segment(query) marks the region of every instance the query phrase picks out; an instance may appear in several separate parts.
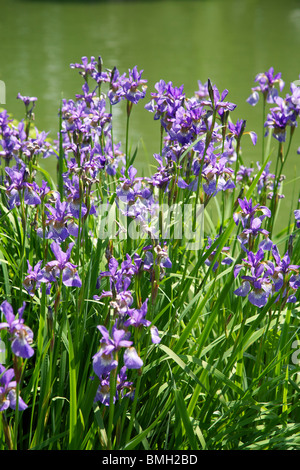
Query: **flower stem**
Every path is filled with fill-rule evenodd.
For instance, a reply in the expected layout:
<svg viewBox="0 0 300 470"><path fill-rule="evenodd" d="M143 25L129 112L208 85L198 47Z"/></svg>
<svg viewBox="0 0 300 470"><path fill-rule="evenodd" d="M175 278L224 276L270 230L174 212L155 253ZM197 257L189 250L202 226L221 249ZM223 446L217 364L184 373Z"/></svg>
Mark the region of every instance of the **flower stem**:
<svg viewBox="0 0 300 470"><path fill-rule="evenodd" d="M4 434L6 444L9 450L13 450L14 447L11 434L11 430L4 413L0 413L2 414L2 423Z"/></svg>
<svg viewBox="0 0 300 470"><path fill-rule="evenodd" d="M264 163L265 157L264 152L265 154L264 137L264 130L265 120L266 102L266 97L264 94L263 99L263 113L262 137L262 166Z"/></svg>
<svg viewBox="0 0 300 470"><path fill-rule="evenodd" d="M127 100L127 109L126 128L126 139L125 150L126 166L126 170L128 170L129 162L128 148L129 146L129 121L132 108L132 104L131 102Z"/></svg>

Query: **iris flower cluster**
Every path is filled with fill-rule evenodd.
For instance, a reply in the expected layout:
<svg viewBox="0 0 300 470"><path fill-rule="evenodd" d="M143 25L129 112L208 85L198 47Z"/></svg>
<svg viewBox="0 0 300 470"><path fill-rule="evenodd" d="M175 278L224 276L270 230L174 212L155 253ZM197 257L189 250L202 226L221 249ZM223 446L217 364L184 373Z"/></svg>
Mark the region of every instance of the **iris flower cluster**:
<svg viewBox="0 0 300 470"><path fill-rule="evenodd" d="M243 297L247 296L250 303L260 308L265 306L271 296L275 296L275 301L281 301L284 303L293 303L297 301L296 293L300 286L300 277L299 272L300 266L290 264L290 259L288 250L281 259L277 246L273 244L271 251L273 260L265 260L265 252L261 247L256 254L247 250L247 258L243 259L243 263L235 266L234 271L235 278L243 269L247 273L241 276L242 282L241 286L235 290L235 294Z"/></svg>
<svg viewBox="0 0 300 470"><path fill-rule="evenodd" d="M260 73L255 77L255 81L259 84L256 87L252 88L252 92L247 101L250 105L255 106L259 100L259 95L262 94L265 103L273 104L276 105L269 110L266 121L264 125L267 129L265 135L268 135L270 129L272 129L272 136L280 142L286 142L286 131L289 126L293 130L297 125L297 120L300 110L300 93L299 88L295 83L291 83L290 88L290 93L286 94L285 98L279 96L279 91L282 92L285 84L281 77L281 73L274 74L274 68L272 67L266 72ZM275 87L278 86L279 90Z"/></svg>
<svg viewBox="0 0 300 470"><path fill-rule="evenodd" d="M116 67L111 71L102 71L102 59L100 55L97 60L93 56L89 59L85 56L84 56L81 63L77 63L71 64L71 68L78 69L80 74L82 75L85 81L83 90L86 97L88 89L87 83L90 76L97 84L99 86L103 83L109 83L109 90L107 94L109 100L112 105L114 105L125 99L136 104L139 100L144 98L147 90L147 80L141 78L143 71L139 72L136 66L132 69L128 69L128 78L125 72L122 76Z"/></svg>
<svg viewBox="0 0 300 470"><path fill-rule="evenodd" d="M233 217L236 224L241 224L242 230L238 237L242 247L246 253L246 257L243 262L234 266L234 276L237 277L242 270L246 273L241 276L242 284L233 292L238 296L245 297L247 296L250 303L260 308L265 306L270 297L276 294L276 300L282 299L285 303L296 302L296 292L300 285L299 266L290 264L290 258L288 250L281 259L278 248L270 239L268 231L262 228L262 223L266 217L271 217L271 211L266 206L262 206L258 204L253 205L252 198L248 202L246 198L242 200L239 198L240 210L234 213ZM263 235L263 240L259 243L257 253L253 252L255 241L258 239L259 235ZM266 259L266 253L271 253L272 259Z"/></svg>
<svg viewBox="0 0 300 470"><path fill-rule="evenodd" d="M154 155L159 163L157 171L152 177L150 183L154 186L170 192L174 191L174 185L181 189L196 191L200 184L199 180L203 181L203 190L207 200L215 196L221 191L232 191L235 186L234 177L234 169L230 167L237 158L237 149L240 145L240 140L245 128L245 122L239 121L235 124L228 120L229 114L236 108L235 104L227 101L228 90L226 88L221 94L216 86L211 84L209 80L204 86L199 81L199 88L191 98L186 97L183 87L175 87L172 82L166 83L162 79L155 85L156 91L151 94L151 100L144 108L153 113L155 120L160 120L161 128L165 133L163 146L160 154ZM255 146L257 139L255 132L247 132L250 136ZM174 175L179 170L179 177ZM185 159L181 158L185 153Z"/></svg>
<svg viewBox="0 0 300 470"><path fill-rule="evenodd" d="M0 131L1 137L0 144L2 148L0 154L5 160L6 164L9 165L12 159L16 160L19 165L23 162L19 157L20 153L24 156L27 162L31 161L35 162L38 157L46 158L54 153L50 143L47 139L48 135L45 131L39 132L37 128L29 133L29 128L23 120L16 125L12 119L10 119L6 110L5 110L0 113ZM22 97L19 93L18 98L22 100L25 105L26 113L31 113L33 108L29 108L30 100L37 100L36 98Z"/></svg>
<svg viewBox="0 0 300 470"><path fill-rule="evenodd" d="M244 134L249 134L254 146L258 139L254 132L245 132L246 124L244 120L232 121L231 116L237 105L227 100L228 90L221 92L209 80L205 83L198 82L198 89L190 99L186 96L183 85L178 87L160 80L145 107L160 124L161 138L159 153L153 154L158 164L155 173L150 177L138 177L136 168L128 163L127 149L123 151L121 143L114 141L112 107L123 101L127 104L127 119L136 104L146 96L147 82L135 66L122 74L115 66L112 70L104 69L100 57L83 57L80 63L71 64L71 68L78 71L84 82L75 99L63 100L60 111L61 129L52 148L49 144L46 133L33 130L34 111L37 98L18 95L25 107L25 119L16 126L5 111L0 113L0 153L6 164L3 184L6 190L6 204L10 211L31 207L31 226L35 228L44 250L45 259L27 262L28 268L23 280L23 285L31 299L40 293L40 288L46 284L46 295L50 294L52 288L57 294L62 284L67 288L81 289L84 282L80 264L74 264L74 246L81 247L85 241L81 236L86 228L94 228L99 220L100 207L103 202L114 199L125 219L139 222L147 236L147 243L137 252L127 250L115 257L108 248L106 254L108 269L100 272L96 286L95 305L109 304L107 315L96 328L101 335L99 347L92 359L93 371L100 381L95 400L108 406L113 401L134 396L134 383L129 376L132 370L140 371L144 364L140 348L145 334L154 345L161 341L157 327L152 324L150 312L156 298L158 285L172 265L164 238L152 230L149 222L157 214L160 198L172 203L180 191L200 193L200 201L206 203L220 192L233 193L237 184L252 184L254 169L241 166L233 168L233 162L238 162L241 149L241 139ZM235 278L241 273L242 284L234 293L240 296L248 296L249 302L261 308L273 294L287 302L294 302L299 284L299 266L291 265L288 252L281 258L276 247L269 238L269 232L263 228L264 219L272 216L266 205L238 198L239 208L234 215L234 220L241 229L238 239L246 255L242 263L234 267ZM295 127L300 108L299 88L291 85L291 93L283 99L278 96L277 85L281 91L284 85L280 74L274 75L274 69L256 76L258 86L253 88L249 103L255 106L262 92L265 101L274 105L267 118L266 128L273 128L274 136L283 142L287 126ZM33 332L23 322L24 304L16 317L7 301L0 306L6 321L0 324L0 329L8 329L13 355L27 359L33 355ZM35 181L35 168L38 157L46 157L51 154L63 156L63 168L59 167L62 186L55 192L45 180L39 186ZM0 367L0 410L15 406L16 382L12 380L14 370ZM267 165L257 185L258 196L263 197L267 190L272 194L275 176L270 173ZM142 299L140 285L144 276L151 286L151 297ZM223 247L221 264L232 264L228 247ZM258 251L254 253L255 241L262 236ZM207 266L212 262L215 251L206 260ZM28 406L19 398L20 410ZM110 392L113 379L115 383L113 398ZM297 226L300 218L298 209L295 214ZM206 250L211 247L212 241L209 237ZM267 252L272 256L272 260L265 260ZM214 272L219 266L217 262L212 268Z"/></svg>
<svg viewBox="0 0 300 470"><path fill-rule="evenodd" d="M274 68L272 67L266 72L257 74L255 78L255 82L259 84L251 89L252 93L246 101L253 106L255 106L259 100L260 93L263 97L267 103L274 103L277 96L278 98L278 90L274 85L278 85L280 91L282 91L285 84L281 77L281 73L274 74Z"/></svg>
<svg viewBox="0 0 300 470"><path fill-rule="evenodd" d="M132 336L137 339L142 333L142 328L150 328L150 332L152 343L156 344L160 342L158 329L146 318L148 306L148 298L137 308L133 308L134 300L134 293L130 287L134 279L139 276L147 261L135 254L133 259L127 254L120 266L117 260L111 255L108 264L108 271L101 271L98 278L97 287L100 289L104 279L109 279L110 290L102 290L100 296L95 294L94 299L100 301L109 297L114 319L111 332L102 324L97 327L102 336L99 350L93 357L93 369L100 382L95 400L109 406L110 402L110 395L111 373L121 366L117 378L116 396L112 399L115 401L126 396L134 397L134 391L133 382L127 382L127 370L135 369L140 370L143 365L143 361L139 355L133 341ZM163 265L166 258L165 252L158 262ZM132 335L131 327L136 332ZM150 264L144 269L150 269Z"/></svg>
<svg viewBox="0 0 300 470"><path fill-rule="evenodd" d="M4 159L7 166L5 168L5 176L3 179L3 183L6 190L7 202L8 208L12 210L14 207L18 207L22 204L32 206L36 206L40 205L45 193L47 184L43 181L41 187L34 180L35 175L34 166L38 157L46 158L54 153L47 139L47 134L44 132L40 132L35 128L35 137L28 136L26 132L24 120L16 126L13 121L9 119L5 109L0 115L0 134L2 137L0 144L2 148L0 154ZM24 96L25 108L29 99L30 98ZM16 163L12 166L10 166L13 159Z"/></svg>
<svg viewBox="0 0 300 470"><path fill-rule="evenodd" d="M77 270L77 266L73 264L70 260L72 249L74 245L74 242L69 243L67 250L63 251L60 244L53 240L50 246L54 259L45 263L44 267L42 267L42 260L36 263L34 267L30 265L29 261L27 261L28 267L28 271L24 279L23 284L24 287L30 296L34 296L40 288L42 283L46 283L47 288L45 293L50 294L51 286L59 287L60 281L67 287L74 287L81 288L82 283Z"/></svg>
<svg viewBox="0 0 300 470"><path fill-rule="evenodd" d="M286 132L288 127L291 127L293 130L297 125L297 119L299 112L298 106L294 106L290 100L289 101L290 95L285 99L279 96L274 99L276 106L271 108L264 126L268 129L267 130L265 135L268 135L269 129L273 129L272 134L279 142L286 142Z"/></svg>

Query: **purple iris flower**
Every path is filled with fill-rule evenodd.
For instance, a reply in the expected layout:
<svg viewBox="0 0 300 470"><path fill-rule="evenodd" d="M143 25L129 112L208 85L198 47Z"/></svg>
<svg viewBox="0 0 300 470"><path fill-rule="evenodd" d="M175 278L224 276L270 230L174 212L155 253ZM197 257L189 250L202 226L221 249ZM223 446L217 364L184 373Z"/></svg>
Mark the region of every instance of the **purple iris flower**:
<svg viewBox="0 0 300 470"><path fill-rule="evenodd" d="M272 199L274 187L275 176L274 174L270 172L270 166L272 162L268 162L258 181L256 189L258 194L263 196L266 194L267 199ZM281 185L281 182L285 179L285 175L281 175L277 183L278 185L278 189ZM279 199L286 197L282 194L277 194L276 197L281 198ZM261 167L259 162L257 162L258 171Z"/></svg>
<svg viewBox="0 0 300 470"><path fill-rule="evenodd" d="M274 184L275 175L271 173L270 172L270 166L272 162L268 162L259 179L257 187L257 191L259 195L268 190L273 190ZM257 165L259 171L261 167L259 162L257 162Z"/></svg>
<svg viewBox="0 0 300 470"><path fill-rule="evenodd" d="M99 136L103 132L107 133L107 132L111 127L111 123L112 115L106 112L106 103L105 99L98 99L92 101L91 106L89 110L89 115L84 119L90 121L91 128L97 130Z"/></svg>
<svg viewBox="0 0 300 470"><path fill-rule="evenodd" d="M176 140L182 144L190 142L194 134L193 122L190 113L181 105L176 111L172 125L168 131L171 139Z"/></svg>
<svg viewBox="0 0 300 470"><path fill-rule="evenodd" d="M98 72L98 63L95 58L94 56L91 56L90 60L85 56L83 56L81 60L83 61L80 63L71 63L70 66L73 69L78 69L80 74L84 79L86 82L88 78L88 76L92 76L96 73Z"/></svg>
<svg viewBox="0 0 300 470"><path fill-rule="evenodd" d="M268 264L270 270L269 277L274 283L274 289L277 293L282 287L284 288L283 297L287 297L287 303L291 302L295 302L296 298L294 294L300 285L299 279L300 281L299 270L300 266L290 264L290 258L288 250L281 259L279 252L278 247L274 244L272 247L272 254L275 261L275 264L269 261ZM289 292L291 289L292 293Z"/></svg>
<svg viewBox="0 0 300 470"><path fill-rule="evenodd" d="M252 280L252 291L250 291L250 287L251 283L247 281L244 282L243 291L244 289L244 296L245 294L245 290L246 286L250 286L249 287L247 294L248 294L248 299L250 303L260 308L266 305L268 299L271 292L271 286L260 279L256 280ZM241 295L243 294L238 294L239 290L236 290L235 293L237 295Z"/></svg>
<svg viewBox="0 0 300 470"><path fill-rule="evenodd" d="M20 205L20 193L23 193L24 203L28 205L37 205L41 203L41 200L36 190L36 185L27 182L26 179L27 175L27 171L26 167L23 163L22 165L17 165L11 168L6 166L5 170L10 180L7 184L6 191L8 195L9 199L8 203L10 209Z"/></svg>
<svg viewBox="0 0 300 470"><path fill-rule="evenodd" d="M260 308L266 304L272 291L272 284L270 280L267 276L268 272L268 266L263 262L264 254L264 250L259 249L257 253L255 254L250 251L247 252L247 259L244 259L244 264L235 265L234 274L235 278L243 268L248 268L251 275L247 275L241 276L242 281L242 285L233 292L237 295L244 297L248 296L249 302Z"/></svg>
<svg viewBox="0 0 300 470"><path fill-rule="evenodd" d="M2 134L2 138L0 142L1 147L0 156L5 157L4 158L8 164L13 157L17 157L19 153L22 144L22 140L26 140L26 134L21 136L19 132L19 128L24 128L24 123L19 123L18 128L15 127L8 118L7 112L3 111L0 115L0 134Z"/></svg>
<svg viewBox="0 0 300 470"><path fill-rule="evenodd" d="M127 369L139 369L143 366L143 362L141 358L139 356L135 348L134 347L130 347L125 350L123 357L124 361L124 363Z"/></svg>
<svg viewBox="0 0 300 470"><path fill-rule="evenodd" d="M297 301L295 294L300 285L299 266L290 264L290 259L288 251L281 259L277 246L273 243L272 248L272 253L275 263L270 260L265 261L263 249L260 248L256 254L252 253L251 251L247 251L247 259L243 259L243 264L236 265L234 269L235 278L243 268L251 272L249 274L241 276L242 285L233 292L239 296L248 296L248 300L254 305L262 308L267 302L269 297L275 293L277 302L280 297L280 290L282 299L288 303Z"/></svg>
<svg viewBox="0 0 300 470"><path fill-rule="evenodd" d="M195 98L194 98L186 100L185 106L190 116L192 127L195 135L197 135L205 131L203 128L203 119L205 114L206 116L206 112L204 108L200 105L199 104Z"/></svg>
<svg viewBox="0 0 300 470"><path fill-rule="evenodd" d="M119 264L117 260L113 257L110 258L108 266L108 271L101 271L97 280L97 288L99 288L101 279L108 277L110 282L110 291L107 291L104 295L112 297L115 299L117 294L121 294L122 296L127 292L131 282L133 275L138 273L139 269L139 264L132 260L130 256L126 253L126 259L121 263L121 267L119 269ZM131 295L129 297L126 293L127 298L126 304L129 305L130 301ZM102 298L103 294L99 297L96 296L96 299ZM120 298L124 300L124 296Z"/></svg>
<svg viewBox="0 0 300 470"><path fill-rule="evenodd" d="M42 261L39 261L33 268L30 264L28 260L27 261L28 267L28 271L26 276L23 282L23 285L31 297L32 296L33 296L36 290L36 289L40 287L41 267Z"/></svg>
<svg viewBox="0 0 300 470"><path fill-rule="evenodd" d="M114 357L112 353L105 353L104 351L104 347L101 347L99 351L93 356L93 369L96 374L99 378L104 375L108 374L112 370L117 368L118 364L118 362Z"/></svg>
<svg viewBox="0 0 300 470"><path fill-rule="evenodd" d="M87 211L86 205L82 202L82 198L80 194L80 188L79 177L73 174L72 179L66 178L64 181L64 185L66 193L66 197L69 204L65 207L66 217L70 216L70 215L77 219L86 215Z"/></svg>
<svg viewBox="0 0 300 470"><path fill-rule="evenodd" d="M106 164L105 168L106 172L109 176L114 176L116 173L119 166L120 165L123 167L125 164L125 154L120 150L121 146L121 145L120 141L118 144L114 144L114 147L112 144L111 138L108 138L105 143L104 152L106 159Z"/></svg>
<svg viewBox="0 0 300 470"><path fill-rule="evenodd" d="M93 99L95 98L96 94L96 87L91 93L88 85L87 82L85 82L82 87L83 94L77 94L75 95L78 101L79 100L83 100L86 102L87 106L91 106L92 102L93 104Z"/></svg>
<svg viewBox="0 0 300 470"><path fill-rule="evenodd" d="M261 247L264 247L265 250L269 250L272 245L268 238L269 232L261 227L263 221L265 217L271 217L271 212L266 206L262 206L258 204L253 206L252 200L251 198L248 202L245 196L244 200L238 198L241 210L233 214L233 218L237 226L241 222L243 228L242 232L238 235L238 239L241 243L243 248L250 242L250 236L252 240L260 233L265 237L265 241L261 242ZM261 214L257 216L257 212L260 212Z"/></svg>
<svg viewBox="0 0 300 470"><path fill-rule="evenodd" d="M249 243L250 236L255 237L260 233L264 235L266 237L268 237L269 233L268 231L262 228L261 229L262 221L259 217L255 217L250 219L250 223L248 228L243 229L243 231L239 234L237 238L241 243L243 247L248 243ZM263 244L266 248L264 249L267 249L267 245Z"/></svg>
<svg viewBox="0 0 300 470"><path fill-rule="evenodd" d="M97 390L95 398L94 397L94 402L99 402L106 406L110 406L110 378L108 373L104 378L102 376L100 379L100 384ZM113 403L115 403L117 398L117 396L115 396L113 400Z"/></svg>
<svg viewBox="0 0 300 470"><path fill-rule="evenodd" d="M137 193L141 187L141 178L136 178L137 169L131 165L128 170L128 177L125 176L125 168L120 169L123 176L118 179L121 183L116 192L118 198L125 202L133 201L136 199Z"/></svg>
<svg viewBox="0 0 300 470"><path fill-rule="evenodd" d="M204 99L202 98L209 98L208 83L209 82L207 82L203 84L202 83L199 79L198 81L198 89L195 93L195 95L200 101Z"/></svg>
<svg viewBox="0 0 300 470"><path fill-rule="evenodd" d="M291 83L290 88L291 93L286 95L286 102L290 108L294 111L295 115L298 116L300 112L300 87L295 84L296 83Z"/></svg>
<svg viewBox="0 0 300 470"><path fill-rule="evenodd" d="M247 101L250 105L255 106L259 99L259 93L262 93L265 98L267 103L274 103L275 98L278 96L278 91L274 85L278 83L280 91L282 91L284 87L284 82L281 78L281 73L277 73L274 77L274 69L272 66L268 71L264 73L260 73L256 75L255 80L258 84L258 86L251 88L252 92Z"/></svg>
<svg viewBox="0 0 300 470"><path fill-rule="evenodd" d="M126 366L122 366L119 373L117 376L117 389L118 397L124 398L125 397L129 397L133 400L134 396L133 382L128 381L126 371L127 371Z"/></svg>
<svg viewBox="0 0 300 470"><path fill-rule="evenodd" d="M114 404L118 399L126 397L134 398L134 394L133 383L127 380L126 369L124 365L120 370L119 374L117 374L117 381L116 394L113 400ZM101 377L99 386L94 400L95 402L99 401L106 406L110 406L110 378L108 374Z"/></svg>
<svg viewBox="0 0 300 470"><path fill-rule="evenodd" d="M0 140L0 144L2 148L0 152L0 156L4 158L7 163L14 157L18 154L20 147L20 143L18 139L14 134L13 136L13 131L9 131L2 134L3 138L3 139Z"/></svg>
<svg viewBox="0 0 300 470"><path fill-rule="evenodd" d="M25 301L22 307L18 309L18 314L17 319L14 314L12 306L5 300L0 306L0 310L3 312L7 322L0 323L0 330L6 328L7 328L10 334L12 352L17 356L24 358L29 358L33 356L34 352L33 348L30 346L33 341L33 333L31 329L24 324L23 314L25 307Z"/></svg>
<svg viewBox="0 0 300 470"><path fill-rule="evenodd" d="M250 185L253 179L252 176L254 169L250 167L250 168L243 166L245 165L240 165L238 171L237 170L236 181L237 181L242 184L246 184Z"/></svg>
<svg viewBox="0 0 300 470"><path fill-rule="evenodd" d="M166 132L169 132L173 124L177 110L184 105L185 95L183 91L184 86L178 87L173 86L172 82L165 83L163 80L161 80L155 84L155 88L157 91L151 94L151 101L144 107L149 111L154 113L154 119L156 120L160 119L161 123L164 128Z"/></svg>
<svg viewBox="0 0 300 470"><path fill-rule="evenodd" d="M228 124L229 136L233 136L237 139L235 140L240 140L242 136L242 135L247 134L249 135L252 141L253 145L256 145L257 139L257 135L254 131L246 132L244 130L246 125L246 121L244 120L238 120L235 125L229 121Z"/></svg>
<svg viewBox="0 0 300 470"><path fill-rule="evenodd" d="M227 167L228 161L227 157L222 157L217 159L215 155L211 159L210 163L203 168L202 175L205 181L203 184L203 188L206 194L210 196L215 196L218 192L223 191L234 188L235 185L232 179L234 172L232 169Z"/></svg>
<svg viewBox="0 0 300 470"><path fill-rule="evenodd" d="M127 340L131 333L126 332L125 330L116 328L116 323L112 329L112 336L110 336L109 332L104 326L100 325L97 327L103 336L100 342L101 346L99 351L93 356L93 368L97 376L100 377L108 373L117 367L118 361L115 356L115 353L123 347L128 348L132 346L132 341Z"/></svg>
<svg viewBox="0 0 300 470"><path fill-rule="evenodd" d="M102 68L103 68L103 64L102 57L100 56L98 56L97 65L97 71L91 73L92 78L99 84L109 82L109 75L108 73L103 71Z"/></svg>
<svg viewBox="0 0 300 470"><path fill-rule="evenodd" d="M239 198L238 199L241 211L234 213L233 217L237 226L240 220L243 228L249 228L252 221L256 218L255 215L258 211L263 213L257 218L262 222L265 217L271 217L271 213L270 209L265 206L260 206L259 204L253 205L252 198L248 201L246 197L243 200Z"/></svg>
<svg viewBox="0 0 300 470"><path fill-rule="evenodd" d="M122 322L125 317L130 311L130 306L131 306L133 302L133 298L131 292L125 290L117 293L112 301L111 300L110 305L114 310L114 311L119 317ZM97 298L108 296L112 297L112 292L107 292L103 291L102 293L103 295Z"/></svg>
<svg viewBox="0 0 300 470"><path fill-rule="evenodd" d="M15 375L13 368L7 369L0 363L0 411L3 411L9 408L16 409L17 401L16 391L17 383L16 381L12 380ZM24 411L28 406L19 395L18 400L18 410Z"/></svg>
<svg viewBox="0 0 300 470"><path fill-rule="evenodd" d="M43 180L42 183L41 187L37 188L37 192L42 201L43 200L46 196L51 190L51 188L49 187L47 182Z"/></svg>
<svg viewBox="0 0 300 470"><path fill-rule="evenodd" d="M34 97L24 96L19 93L18 92L17 99L19 99L24 102L26 109L32 102L33 106L37 100L37 97Z"/></svg>
<svg viewBox="0 0 300 470"><path fill-rule="evenodd" d="M280 97L275 98L276 106L270 109L270 113L268 114L265 126L267 129L265 136L268 135L268 129L273 129L273 136L280 142L285 142L286 138L286 132L287 126L296 126L296 117L294 110L290 108L285 100Z"/></svg>
<svg viewBox="0 0 300 470"><path fill-rule="evenodd" d="M202 106L207 106L211 108L213 110L215 109L221 116L226 111L232 111L236 108L236 104L226 101L224 101L228 94L228 89L224 89L220 96L220 93L218 89L215 85L213 86L212 87L212 92L210 95L210 99L201 101Z"/></svg>
<svg viewBox="0 0 300 470"><path fill-rule="evenodd" d="M81 129L82 123L83 120L88 117L89 113L89 109L84 101L79 100L76 103L72 100L68 100L63 99L61 112L62 120L63 134L65 138L67 137L66 132L74 132ZM68 146L71 144L68 142Z"/></svg>
<svg viewBox="0 0 300 470"><path fill-rule="evenodd" d="M167 190L169 184L172 178L173 169L172 165L165 165L163 164L163 160L161 156L157 154L154 154L154 158L158 161L159 165L156 173L151 176L153 177L147 178L146 179L146 180L151 186L160 188L166 190Z"/></svg>
<svg viewBox="0 0 300 470"><path fill-rule="evenodd" d="M110 78L110 88L107 94L107 96L112 106L118 103L123 99L125 99L125 92L123 86L126 82L126 72L122 75L120 75L118 68L114 68L111 73Z"/></svg>
<svg viewBox="0 0 300 470"><path fill-rule="evenodd" d="M160 81L156 83L154 87L158 91L156 92L151 92L151 101L145 105L145 109L153 113L155 113L154 116L154 120L158 120L165 111L166 109L165 99L163 97L166 87L164 80L160 80Z"/></svg>
<svg viewBox="0 0 300 470"><path fill-rule="evenodd" d="M154 100L157 102L157 106L159 113L163 115L167 114L170 117L174 116L178 108L183 105L185 99L184 86L176 87L173 86L172 82L168 82L167 84L163 84L164 82L160 80L159 92L157 96L153 96ZM164 120L161 121L164 123Z"/></svg>
<svg viewBox="0 0 300 470"><path fill-rule="evenodd" d="M103 277L107 277L111 278L111 286L117 284L118 277L118 270L119 264L117 260L112 256L109 260L108 265L108 271L101 271L97 280L97 288L100 288L100 281ZM111 291L113 290L112 288Z"/></svg>
<svg viewBox="0 0 300 470"><path fill-rule="evenodd" d="M34 138L27 138L26 134L24 130L24 122L20 122L18 128L19 134L20 152L30 160L35 156L40 155L44 158L48 157L54 153L49 142L46 140L49 133L47 133L44 131L40 132L35 127L36 137Z"/></svg>
<svg viewBox="0 0 300 470"><path fill-rule="evenodd" d="M148 299L146 299L144 303L142 305L140 309L131 309L128 313L128 319L124 322L124 326L127 327L131 326L138 327L142 326L142 325L147 327L151 325L151 322L145 318L147 313L147 309Z"/></svg>
<svg viewBox="0 0 300 470"><path fill-rule="evenodd" d="M2 132L8 127L11 122L13 122L13 119L10 119L10 117L7 111L8 110L2 110L4 111L0 112L0 128Z"/></svg>
<svg viewBox="0 0 300 470"><path fill-rule="evenodd" d="M72 229L72 224L69 223L71 215L67 201L61 202L59 193L55 193L55 204L54 208L50 203L45 205L46 208L45 213L47 215L46 224L47 229L46 232L46 238L56 240L59 242L65 241L67 237L71 234L77 236L77 231L74 232ZM41 236L43 235L43 231L40 227L38 230L38 235ZM69 225L71 226L71 231L70 229Z"/></svg>
<svg viewBox="0 0 300 470"><path fill-rule="evenodd" d="M154 247L155 257L155 264L160 266L163 271L166 268L170 268L172 267L172 263L168 255L166 246L157 245ZM153 249L152 248L152 244L142 249L145 251L145 256L143 262L143 269L147 271L151 271L153 268L154 263L154 259L153 252L149 250Z"/></svg>
<svg viewBox="0 0 300 470"><path fill-rule="evenodd" d="M52 242L51 249L56 259L47 263L43 270L42 268L40 282L56 282L62 273L62 281L65 286L81 287L82 283L80 279L75 265L70 262L69 261L74 243L70 243L66 252L63 252L59 244L55 242Z"/></svg>
<svg viewBox="0 0 300 470"><path fill-rule="evenodd" d="M296 291L300 286L300 279L299 270L297 270L297 274L292 275L289 280L289 283L290 287ZM295 300L290 300L293 301Z"/></svg>
<svg viewBox="0 0 300 470"><path fill-rule="evenodd" d="M155 344L159 344L161 341L161 337L160 339L158 328L154 325L150 327L151 339L152 343Z"/></svg>
<svg viewBox="0 0 300 470"><path fill-rule="evenodd" d="M144 98L146 93L147 85L146 87L147 80L141 78L143 71L138 72L136 65L131 71L129 68L129 75L128 79L124 80L123 87L124 94L126 99L131 102L136 104L139 100Z"/></svg>
<svg viewBox="0 0 300 470"><path fill-rule="evenodd" d="M100 325L97 327L102 334L102 338L100 342L104 348L104 353L107 354L118 351L121 347L129 347L132 345L132 341L129 341L130 333L129 333L122 329L118 329L115 324L112 329L112 337L110 337L109 331L104 326Z"/></svg>
<svg viewBox="0 0 300 470"><path fill-rule="evenodd" d="M202 130L203 123L202 118L206 111L203 108L195 99L189 99L175 110L174 111L173 115L170 116L169 121L168 130L168 134L171 140L179 143L182 145L190 144L190 143Z"/></svg>

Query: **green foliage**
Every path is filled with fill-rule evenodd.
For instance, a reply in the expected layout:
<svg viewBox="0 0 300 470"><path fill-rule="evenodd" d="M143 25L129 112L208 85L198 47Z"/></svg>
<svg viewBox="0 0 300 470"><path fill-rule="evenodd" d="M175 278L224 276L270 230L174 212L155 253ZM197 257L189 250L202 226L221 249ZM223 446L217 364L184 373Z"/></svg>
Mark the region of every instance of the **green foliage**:
<svg viewBox="0 0 300 470"><path fill-rule="evenodd" d="M154 282L146 271L134 281L134 303L149 298L148 318L158 329L162 342L153 345L146 331L139 335L135 344L144 365L139 371L130 370L130 378L134 383L135 394L133 400L127 397L114 403L112 393L109 407L94 400L100 382L93 370L92 359L99 347L98 325L112 325L113 315L108 299L95 300L94 296L100 294L96 282L99 272L107 270L107 256L109 251L121 262L127 254L141 254L146 243L143 239L112 242L97 236L101 218L86 217L80 220L80 236L71 238L75 243L71 259L77 266L82 284L80 288L64 286L60 280L48 294L44 285L30 296L24 286L27 259L33 267L40 260L45 264L53 258L50 248L51 241L37 235L35 227L42 226L44 206L22 206L8 209L6 188L2 185L0 212L0 298L11 303L15 311L26 301L24 320L34 333L34 356L22 361L21 394L28 407L25 411L6 410L1 412L0 431L0 449L99 450L103 449L200 450L294 450L300 448L300 414L299 410L300 364L292 362L293 342L299 338L299 300L294 304L275 302L274 296L260 309L250 304L247 298L237 297L234 293L237 285L233 269L245 255L237 240L238 230L232 218L238 193L220 194L214 198L216 221L212 222L208 212L204 243L200 251L187 250L184 240L171 239L168 244L168 255L172 261L172 268ZM63 198L63 174L66 168L61 140L57 154L58 170L57 187L51 176L36 163L34 168L48 184L53 193L57 188ZM274 237L278 246L287 247L290 234L294 235L293 263L299 263L300 236L298 230L292 225ZM270 159L270 137L266 146L266 156L260 169L243 194L258 203L262 202L256 190L258 181ZM108 187L116 188L119 175L109 179L108 175L92 187L96 194L111 202L115 192L108 193ZM195 193L178 190L176 202L196 204ZM7 345L6 366L14 366L6 330L1 330L1 338ZM230 246L231 265L221 265L222 251L225 246ZM193 150L194 142L181 156L183 166ZM117 377L111 378L110 389L115 390ZM219 237L206 249L208 237L214 238ZM142 157L136 148L130 159ZM161 192L162 201L168 196Z"/></svg>

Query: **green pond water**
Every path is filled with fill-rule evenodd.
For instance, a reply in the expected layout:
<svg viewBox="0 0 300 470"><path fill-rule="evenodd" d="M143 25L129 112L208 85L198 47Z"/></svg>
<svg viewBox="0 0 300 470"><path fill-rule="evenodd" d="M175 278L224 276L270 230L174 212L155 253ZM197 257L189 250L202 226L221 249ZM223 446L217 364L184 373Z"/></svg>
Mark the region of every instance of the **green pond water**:
<svg viewBox="0 0 300 470"><path fill-rule="evenodd" d="M102 56L104 67L112 68L116 66L122 74L135 66L144 70L143 77L148 80L148 90L146 98L133 108L130 129L130 141L133 147L140 145L136 165L140 173L150 173L152 164L156 164L152 154L159 151L159 124L153 120L153 115L144 109L156 82L161 79L173 82L174 86L184 85L185 94L191 97L198 88L198 80L205 82L209 78L221 91L227 87L229 91L228 100L238 104L231 116L234 121L242 118L247 120L246 130L255 130L259 136L257 146L253 147L249 138L245 135L242 146L244 160L248 163L261 160L262 116L261 102L254 108L246 103L256 74L268 70L272 65L276 72L281 72L286 85L284 93L289 91L289 83L300 78L300 0L265 0L123 1L52 1L0 0L0 78L6 85L6 108L18 119L23 118L23 104L16 99L17 93L38 97L36 109L36 125L41 130L50 131L50 136L55 139L58 127L58 111L61 98L74 98L75 93L81 93L82 80L77 71L70 69L69 63L80 62L82 56ZM287 183L284 191L286 198L282 203L284 217L290 210L292 200L296 202L299 191L300 159L295 150L300 146L300 133L296 132L285 172ZM125 143L125 102L112 109L116 120L115 135ZM54 174L55 161L44 161L44 166ZM274 169L277 143L273 138L274 158Z"/></svg>

